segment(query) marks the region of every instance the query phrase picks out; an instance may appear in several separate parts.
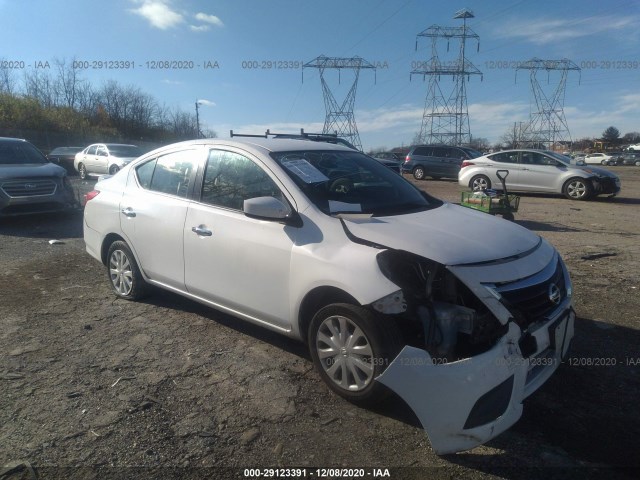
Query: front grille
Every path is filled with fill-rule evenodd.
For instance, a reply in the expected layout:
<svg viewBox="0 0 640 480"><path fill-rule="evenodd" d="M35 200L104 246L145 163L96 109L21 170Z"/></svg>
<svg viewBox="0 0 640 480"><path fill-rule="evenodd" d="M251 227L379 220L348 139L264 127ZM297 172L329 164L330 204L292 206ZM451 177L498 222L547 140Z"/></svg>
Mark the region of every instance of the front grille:
<svg viewBox="0 0 640 480"><path fill-rule="evenodd" d="M519 322L521 327L525 327L539 321L544 321L558 306L567 297L565 278L562 265L559 260L555 269L550 277L535 284L523 288L504 291L498 290L514 312L513 312ZM556 303L550 299L552 292L560 295ZM556 289L551 286L555 284Z"/></svg>
<svg viewBox="0 0 640 480"><path fill-rule="evenodd" d="M14 198L40 196L51 195L55 193L56 189L56 182L49 179L27 179L23 180L13 180L2 183L1 188L7 196Z"/></svg>

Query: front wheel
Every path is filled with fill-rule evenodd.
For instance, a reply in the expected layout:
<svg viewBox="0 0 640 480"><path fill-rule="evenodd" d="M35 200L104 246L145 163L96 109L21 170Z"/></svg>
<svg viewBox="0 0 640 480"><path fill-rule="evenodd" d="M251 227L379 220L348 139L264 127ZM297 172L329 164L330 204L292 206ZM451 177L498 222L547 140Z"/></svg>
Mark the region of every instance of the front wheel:
<svg viewBox="0 0 640 480"><path fill-rule="evenodd" d="M130 300L137 300L145 296L147 292L147 285L143 277L135 259L128 245L123 241L115 241L109 248L107 259L107 271L110 283L114 292L118 297Z"/></svg>
<svg viewBox="0 0 640 480"><path fill-rule="evenodd" d="M602 164L603 166L608 164L608 161L606 160L602 160L601 162L601 166Z"/></svg>
<svg viewBox="0 0 640 480"><path fill-rule="evenodd" d="M419 166L417 167L415 167L413 171L413 175L416 180L420 180L424 179L425 175L425 172L423 167Z"/></svg>
<svg viewBox="0 0 640 480"><path fill-rule="evenodd" d="M115 175L120 169L118 165L112 165L109 169L109 174L111 175Z"/></svg>
<svg viewBox="0 0 640 480"><path fill-rule="evenodd" d="M640 160L636 161L635 162L635 166L640 166Z"/></svg>
<svg viewBox="0 0 640 480"><path fill-rule="evenodd" d="M349 304L333 304L319 310L312 320L308 332L309 349L315 366L323 380L334 392L350 401L360 404L372 404L384 399L388 391L385 386L374 380L385 370L402 348L402 341L398 330L393 320L379 316L367 309Z"/></svg>
<svg viewBox="0 0 640 480"><path fill-rule="evenodd" d="M582 178L572 178L566 182L563 188L563 194L568 198L574 200L586 200L590 198L593 194L593 186L589 181Z"/></svg>

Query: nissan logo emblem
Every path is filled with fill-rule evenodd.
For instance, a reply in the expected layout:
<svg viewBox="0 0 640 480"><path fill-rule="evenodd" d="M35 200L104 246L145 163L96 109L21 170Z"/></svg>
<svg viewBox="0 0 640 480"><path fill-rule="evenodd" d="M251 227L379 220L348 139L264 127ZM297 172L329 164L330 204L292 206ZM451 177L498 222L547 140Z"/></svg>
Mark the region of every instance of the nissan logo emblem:
<svg viewBox="0 0 640 480"><path fill-rule="evenodd" d="M549 285L548 292L548 297L551 302L556 305L560 304L562 295L560 290L558 286L554 283L553 283Z"/></svg>
<svg viewBox="0 0 640 480"><path fill-rule="evenodd" d="M25 185L24 183L24 188L27 189L33 189L37 188L37 184L30 183L26 183Z"/></svg>

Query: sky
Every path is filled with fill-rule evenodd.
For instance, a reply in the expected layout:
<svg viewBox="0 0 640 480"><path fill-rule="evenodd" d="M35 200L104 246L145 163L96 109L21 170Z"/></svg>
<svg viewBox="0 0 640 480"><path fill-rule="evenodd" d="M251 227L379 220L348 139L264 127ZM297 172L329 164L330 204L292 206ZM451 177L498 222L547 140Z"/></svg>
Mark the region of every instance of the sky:
<svg viewBox="0 0 640 480"><path fill-rule="evenodd" d="M527 121L534 101L528 71L512 68L518 63L532 58L572 60L582 70L568 72L563 108L572 138L597 137L611 124L624 133L640 130L640 0L600 0L528 1L466 0L457 4L442 0L323 0L0 0L0 59L13 62L15 75L20 76L20 70L51 65L55 58L83 63L82 77L97 86L110 80L139 88L167 106L194 112L198 101L201 126L226 139L230 130L245 133L321 131L325 121L325 107L318 69L299 67L321 55L332 57L361 57L378 68L360 71L354 114L364 150L408 145L420 129L429 81L409 73L432 56L431 42L416 35L433 25L460 27L462 21L453 19L455 12L466 7L476 15L466 23L480 38L467 41L466 56L483 74L470 76L466 86L471 135L497 142L516 122ZM339 104L355 79L352 71L326 70L324 77ZM442 61L454 60L460 44L440 39L436 47ZM538 73L539 84L549 96L560 79L558 72ZM450 76L439 79L444 92L452 87Z"/></svg>

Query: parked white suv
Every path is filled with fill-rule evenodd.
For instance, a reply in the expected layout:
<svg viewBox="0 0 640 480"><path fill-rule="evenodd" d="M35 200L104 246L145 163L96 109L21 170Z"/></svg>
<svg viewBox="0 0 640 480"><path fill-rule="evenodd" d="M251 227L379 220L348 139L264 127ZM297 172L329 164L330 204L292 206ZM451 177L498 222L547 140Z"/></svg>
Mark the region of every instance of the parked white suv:
<svg viewBox="0 0 640 480"><path fill-rule="evenodd" d="M494 437L515 423L522 413L522 401L546 381L567 354L574 330L571 279L558 253L546 240L519 225L434 199L370 157L345 147L306 140L251 139L243 140L199 140L172 145L144 155L112 177L100 181L88 195L83 226L87 252L104 264L115 295L125 299L139 299L151 285L166 289L307 343L319 375L333 391L354 402L371 403L392 389L415 411L438 454L467 450Z"/></svg>

